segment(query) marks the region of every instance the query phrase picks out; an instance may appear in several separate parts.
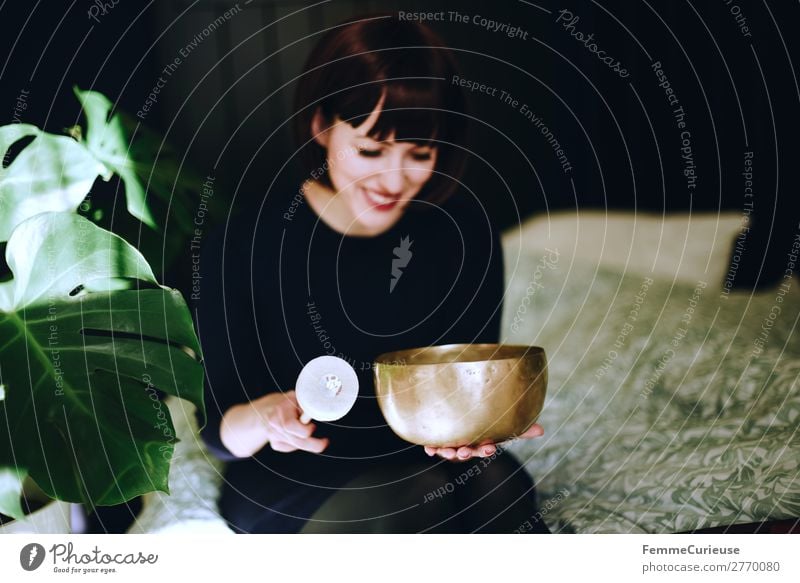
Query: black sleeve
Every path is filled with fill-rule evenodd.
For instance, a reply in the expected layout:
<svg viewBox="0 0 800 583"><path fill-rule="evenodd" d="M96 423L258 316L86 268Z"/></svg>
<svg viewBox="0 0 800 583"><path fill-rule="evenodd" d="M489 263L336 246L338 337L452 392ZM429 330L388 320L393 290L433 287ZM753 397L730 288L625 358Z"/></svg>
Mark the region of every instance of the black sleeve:
<svg viewBox="0 0 800 583"><path fill-rule="evenodd" d="M212 454L225 461L240 460L221 443L220 435L221 418L231 406L251 400L254 395L248 395L247 387L252 390L253 369L262 360L257 354L258 340L254 336L253 308L249 282L249 246L243 244L242 229L232 221L226 235L224 225L219 227L204 240L198 254L200 275L194 299L195 319L202 349L205 374L205 399L207 422L200 434Z"/></svg>
<svg viewBox="0 0 800 583"><path fill-rule="evenodd" d="M502 248L499 233L482 208L461 203L453 206L449 214L456 219L457 231L445 230L448 241L442 241L442 249L448 250L443 260L442 278L440 283L445 291L454 286L443 306L442 323L444 335L441 344L460 343L499 343L504 291L504 272Z"/></svg>

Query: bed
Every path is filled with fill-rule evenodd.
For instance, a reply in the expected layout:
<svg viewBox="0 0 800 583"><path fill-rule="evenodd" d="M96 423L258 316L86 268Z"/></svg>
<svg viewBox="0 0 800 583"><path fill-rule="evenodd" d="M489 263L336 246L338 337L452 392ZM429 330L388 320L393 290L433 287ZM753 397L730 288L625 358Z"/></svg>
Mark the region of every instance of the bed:
<svg viewBox="0 0 800 583"><path fill-rule="evenodd" d="M800 335L796 333L800 303L798 279L784 279L780 287L756 293L732 290L737 264L727 261L742 228L741 215L654 215L623 213L557 213L532 219L503 234L507 284L502 331L503 342L542 345L549 355L549 392L540 421L547 434L537 440L511 442L504 450L519 459L538 484L540 514L519 521L544 520L552 531L586 533L669 533L800 517ZM169 401L180 441L170 476L171 496L155 492L144 497L143 510L129 532L229 532L216 509L222 466L203 450L188 403Z"/></svg>

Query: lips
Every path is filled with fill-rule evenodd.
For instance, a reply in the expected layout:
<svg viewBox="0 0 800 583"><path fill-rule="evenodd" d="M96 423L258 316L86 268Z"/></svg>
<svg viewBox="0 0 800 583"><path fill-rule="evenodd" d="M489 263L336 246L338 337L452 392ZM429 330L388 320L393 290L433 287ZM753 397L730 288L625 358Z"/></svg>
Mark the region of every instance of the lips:
<svg viewBox="0 0 800 583"><path fill-rule="evenodd" d="M388 211L394 209L400 201L400 197L389 195L375 191L362 188L362 193L367 201L373 209L376 209L382 211Z"/></svg>

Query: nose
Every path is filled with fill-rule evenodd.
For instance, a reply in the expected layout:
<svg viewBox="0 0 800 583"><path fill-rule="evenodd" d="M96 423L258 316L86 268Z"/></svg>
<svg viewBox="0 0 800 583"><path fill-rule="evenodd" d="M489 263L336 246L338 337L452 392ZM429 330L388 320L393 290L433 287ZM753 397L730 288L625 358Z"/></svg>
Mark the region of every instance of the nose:
<svg viewBox="0 0 800 583"><path fill-rule="evenodd" d="M401 194L405 182L404 171L399 161L396 161L387 166L380 174L379 181L382 190L388 194L397 196Z"/></svg>

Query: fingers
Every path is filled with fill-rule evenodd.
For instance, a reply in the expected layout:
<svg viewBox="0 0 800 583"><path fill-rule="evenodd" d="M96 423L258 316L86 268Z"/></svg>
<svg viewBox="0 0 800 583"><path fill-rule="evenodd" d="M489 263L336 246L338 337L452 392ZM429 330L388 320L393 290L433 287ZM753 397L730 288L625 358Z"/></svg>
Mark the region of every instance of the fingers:
<svg viewBox="0 0 800 583"><path fill-rule="evenodd" d="M311 436L316 429L316 425L312 423L304 424L297 418L279 418L279 421L283 430L290 434L300 438L307 438Z"/></svg>
<svg viewBox="0 0 800 583"><path fill-rule="evenodd" d="M467 460L474 457L483 458L493 455L496 451L496 445L490 442L486 442L474 447L470 446L463 446L458 448L456 452L456 457L461 460Z"/></svg>
<svg viewBox="0 0 800 583"><path fill-rule="evenodd" d="M312 425L303 427L310 428L307 436L299 436L292 433L286 429L286 424L280 420L275 421L270 420L271 435L270 442L280 442L288 444L294 448L315 453L320 453L326 449L329 443L328 438L314 438L309 435L316 427Z"/></svg>
<svg viewBox="0 0 800 583"><path fill-rule="evenodd" d="M285 453L296 451L297 448L285 442L277 440L272 440L269 442L271 447L274 451Z"/></svg>
<svg viewBox="0 0 800 583"><path fill-rule="evenodd" d="M270 435L270 441L275 451L293 451L298 449L315 453L320 453L326 449L329 443L329 439L312 437L316 427L315 423L304 424L299 420L300 411L297 406L294 391L286 392L287 399L275 410L275 414L269 417L267 421Z"/></svg>
<svg viewBox="0 0 800 583"><path fill-rule="evenodd" d="M491 456L495 454L497 450L496 444L488 440L475 447L475 456L480 457L486 457Z"/></svg>
<svg viewBox="0 0 800 583"><path fill-rule="evenodd" d="M300 449L314 453L322 453L327 447L329 443L329 438L312 438L303 439L297 438L293 438L296 445Z"/></svg>
<svg viewBox="0 0 800 583"><path fill-rule="evenodd" d="M276 437L270 439L269 442L273 450L280 452L290 452L300 450L316 453L321 453L326 449L329 444L329 438L299 438L290 434L284 434L282 437L276 429Z"/></svg>
<svg viewBox="0 0 800 583"><path fill-rule="evenodd" d="M521 438L526 438L526 439L538 437L544 435L544 430L542 426L535 423L527 430L518 437Z"/></svg>
<svg viewBox="0 0 800 583"><path fill-rule="evenodd" d="M426 454L430 456L437 455L449 460L456 460L465 461L474 457L482 458L494 455L497 450L496 444L489 442L484 442L477 446L444 447L424 446Z"/></svg>
<svg viewBox="0 0 800 583"><path fill-rule="evenodd" d="M300 449L314 453L321 453L328 446L328 438L324 439L313 439L314 443L309 443L308 441L301 443L292 443L288 441L276 440L272 440L269 442L272 449L277 452L286 453L296 451Z"/></svg>
<svg viewBox="0 0 800 583"><path fill-rule="evenodd" d="M482 457L486 457L494 455L497 451L496 444L489 442L482 444L477 448L481 451Z"/></svg>
<svg viewBox="0 0 800 583"><path fill-rule="evenodd" d="M283 433L277 428L273 427L273 436L270 441L276 451L293 451L298 449L314 453L320 453L324 451L329 444L329 438L315 438L313 437L301 438L288 433ZM288 445L289 449L280 449L277 447L287 447Z"/></svg>
<svg viewBox="0 0 800 583"><path fill-rule="evenodd" d="M427 455L430 456L438 455L447 459L452 459L456 457L456 450L453 448L446 448L431 446L424 446L424 449Z"/></svg>

